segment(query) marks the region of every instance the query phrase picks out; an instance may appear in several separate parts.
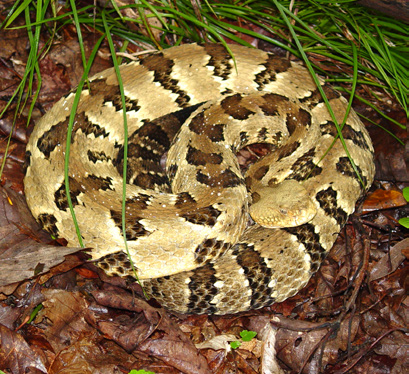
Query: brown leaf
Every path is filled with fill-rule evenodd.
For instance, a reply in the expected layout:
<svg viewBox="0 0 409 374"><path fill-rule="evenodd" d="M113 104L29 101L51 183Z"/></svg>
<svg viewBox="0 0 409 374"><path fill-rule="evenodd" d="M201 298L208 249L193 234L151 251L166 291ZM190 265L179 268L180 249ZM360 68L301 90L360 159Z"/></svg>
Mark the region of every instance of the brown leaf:
<svg viewBox="0 0 409 374"><path fill-rule="evenodd" d="M377 210L394 208L403 206L407 205L407 203L403 196L403 195L400 191L392 190L387 190L377 189L365 199L362 208L363 213L366 213Z"/></svg>
<svg viewBox="0 0 409 374"><path fill-rule="evenodd" d="M389 115L403 125L402 128L392 125L391 122L385 119L377 120L381 126L377 127L371 127L370 132L371 138L373 142L375 150L375 160L376 172L375 179L384 181L386 180L400 182L409 182L409 170L407 149L396 141L392 136L385 136L385 129L390 131L404 143L408 143L408 134L407 130L408 126L408 120L403 110L392 110Z"/></svg>
<svg viewBox="0 0 409 374"><path fill-rule="evenodd" d="M42 292L45 299L42 303L43 309L38 313L31 326L24 327L26 339L38 350L43 351L48 360L47 373L99 373L128 372L134 367L136 359L113 342L105 340L85 319L90 306L88 301L78 292L69 292L62 290L43 289Z"/></svg>
<svg viewBox="0 0 409 374"><path fill-rule="evenodd" d="M278 353L278 358L283 361L286 365L294 370L299 371L304 368L303 372L321 372L322 368L337 362L340 352L348 350L348 343L353 340L358 331L360 320L359 316L345 318L340 324L335 320L331 323L321 324L303 321L296 321L277 316L273 318L273 325L279 326L276 338L276 349Z"/></svg>
<svg viewBox="0 0 409 374"><path fill-rule="evenodd" d="M13 331L2 325L0 325L0 369L6 372L18 374L23 373L29 368L34 368L42 372L47 373L47 370L38 354L29 346L21 335Z"/></svg>
<svg viewBox="0 0 409 374"><path fill-rule="evenodd" d="M407 251L409 247L409 238L406 238L395 245L390 249L389 253L385 253L381 260L377 261L371 269L370 272L369 281L377 280L395 271L398 267L405 259L403 252L405 250Z"/></svg>
<svg viewBox="0 0 409 374"><path fill-rule="evenodd" d="M327 329L319 329L320 325L317 323L309 323L298 320L298 324L310 330L302 332L295 330L279 329L276 336L276 349L278 358L282 361L289 367L294 370L299 371L306 365L317 346L319 346L327 333ZM284 323L286 324L296 322L278 316L274 318L274 324L278 320L280 324ZM294 329L298 327L293 325ZM316 368L316 372L320 371Z"/></svg>
<svg viewBox="0 0 409 374"><path fill-rule="evenodd" d="M27 126L26 118L22 117L17 117L15 120L15 114L11 111L7 111L0 119L0 134L6 135L8 136L13 129L12 139L24 144L24 148L28 140L27 135L27 129L26 124ZM3 150L1 150L1 153L4 154Z"/></svg>
<svg viewBox="0 0 409 374"><path fill-rule="evenodd" d="M261 366L261 372L264 374L284 374L284 371L280 368L277 357L277 352L275 346L277 331L271 324L269 318L262 316L257 316L252 318L249 325L250 330L257 332L257 336L263 343L262 347Z"/></svg>
<svg viewBox="0 0 409 374"><path fill-rule="evenodd" d="M100 320L96 314L90 316L101 331L129 351L132 350L154 356L181 371L188 374L202 374L210 372L206 361L198 352L196 348L190 340L179 328L176 323L172 321L164 310L158 309L152 307L144 301L134 297L129 293L124 290L112 286L108 286L103 290L93 292L93 296L100 304L114 308L118 308L136 312L137 314L132 318L126 315L120 316L111 320Z"/></svg>
<svg viewBox="0 0 409 374"><path fill-rule="evenodd" d="M392 358L398 359L394 366L395 372L397 373L401 372L402 373L406 372L409 368L409 354L408 356L409 339L408 335L400 331L395 331L390 334L384 337L376 347L375 350L378 354L382 355L386 355ZM403 371L395 371L399 368L399 369Z"/></svg>
<svg viewBox="0 0 409 374"><path fill-rule="evenodd" d="M4 188L0 186L0 286L6 285L33 277L39 273L43 273L49 270L53 266L64 261L64 255L76 252L82 249L79 248L69 248L44 244L35 241L48 237L42 231L30 213L23 197L12 190L8 188Z"/></svg>
<svg viewBox="0 0 409 374"><path fill-rule="evenodd" d="M6 181L7 186L17 192L22 193L23 191L23 181L24 175L22 170L22 166L21 162L14 159L13 156L18 150L22 146L13 146L18 143L13 143L9 150L10 152L3 171L0 182ZM2 159L2 152L4 155L4 150L0 150L0 159ZM1 142L0 145L1 148Z"/></svg>
<svg viewBox="0 0 409 374"><path fill-rule="evenodd" d="M70 292L62 290L43 289L42 293L46 299L43 302L43 309L39 312L34 321L37 326L47 327L43 334L51 344L56 353L67 347L67 342L74 342L78 337L78 332L86 335L91 336L95 333L87 323L84 317L87 312L90 303L78 292Z"/></svg>

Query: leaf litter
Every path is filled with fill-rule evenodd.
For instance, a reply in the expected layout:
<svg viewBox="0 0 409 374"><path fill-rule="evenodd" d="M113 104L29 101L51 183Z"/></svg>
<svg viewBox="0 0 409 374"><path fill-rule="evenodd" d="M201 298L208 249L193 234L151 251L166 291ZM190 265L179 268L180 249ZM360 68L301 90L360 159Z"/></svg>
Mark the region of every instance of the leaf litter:
<svg viewBox="0 0 409 374"><path fill-rule="evenodd" d="M170 314L151 301L144 300L137 286L130 286L122 279L108 278L92 265L85 263L85 255L73 254L79 249L65 247L42 232L32 218L21 195L25 144L33 125L25 129L24 112L12 140L11 155L8 159L0 188L0 370L12 373L22 373L29 369L49 373L93 373L128 372L132 369L143 369L159 373L321 373L349 373L353 372L400 373L409 371L408 353L408 231L396 222L409 213L400 192L409 182L403 149L373 126L368 126L376 148L377 178L369 196L342 232L330 254L309 284L294 297L272 307L231 316L187 316ZM41 64L45 78L39 102L33 114L36 120L57 99L74 86L79 76L79 49L72 28L64 29L64 42L54 47ZM0 67L1 107L18 81L27 52L22 46L25 33L10 29L1 33ZM0 120L0 155L4 157L5 144L14 114L12 106ZM230 340L239 340L242 330L256 331L257 336L235 349L228 349ZM240 153L239 157L244 164L265 151L255 146ZM383 126L390 126L373 111L358 105L360 112ZM108 67L108 59L101 55L95 66L96 71ZM85 32L86 48L91 48L94 37L92 32ZM408 120L398 111L392 114L403 124ZM401 132L401 139L407 143L407 133Z"/></svg>

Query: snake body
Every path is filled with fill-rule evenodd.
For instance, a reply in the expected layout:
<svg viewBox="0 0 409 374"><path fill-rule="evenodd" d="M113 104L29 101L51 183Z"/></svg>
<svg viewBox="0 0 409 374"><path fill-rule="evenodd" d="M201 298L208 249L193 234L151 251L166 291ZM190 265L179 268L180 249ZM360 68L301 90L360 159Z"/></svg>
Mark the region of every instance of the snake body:
<svg viewBox="0 0 409 374"><path fill-rule="evenodd" d="M307 70L300 64L258 50L231 45L235 61L221 45L200 46L192 44L167 49L120 67L124 87L129 132L125 222L127 242L132 259L145 290L169 309L183 313L232 313L258 308L282 301L298 292L319 267L354 208L358 199L372 183L374 175L373 150L368 133L354 111L350 111L343 129L343 138L356 169L352 165L337 135L336 126ZM69 190L84 245L90 247L93 260L110 275L133 277L131 265L124 248L121 211L123 195L122 178L124 134L121 98L117 79L113 68L92 77L82 93L72 132L69 168ZM59 101L37 124L27 146L27 169L24 183L27 202L35 218L49 233L66 239L70 245L79 245L68 204L63 173L68 120L75 93L70 93ZM242 175L234 153L251 143L269 143L274 151L254 164ZM322 84L337 121L343 123L347 105L346 100L326 84ZM160 164L162 157L167 151L166 174ZM249 224L249 212L255 222Z"/></svg>

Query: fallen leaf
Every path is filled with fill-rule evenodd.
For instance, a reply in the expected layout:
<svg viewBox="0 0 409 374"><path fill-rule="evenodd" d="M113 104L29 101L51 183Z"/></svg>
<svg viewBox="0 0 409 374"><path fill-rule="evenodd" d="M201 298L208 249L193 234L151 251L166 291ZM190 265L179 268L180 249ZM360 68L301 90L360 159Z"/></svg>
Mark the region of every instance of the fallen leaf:
<svg viewBox="0 0 409 374"><path fill-rule="evenodd" d="M368 196L365 200L362 207L362 212L366 213L379 210L399 207L407 205L407 201L404 198L402 192L394 190L386 190L378 189Z"/></svg>
<svg viewBox="0 0 409 374"><path fill-rule="evenodd" d="M47 370L39 355L31 348L20 334L7 328L6 326L0 325L0 369L6 372L15 374L24 373L29 368L36 369L47 374Z"/></svg>
<svg viewBox="0 0 409 374"><path fill-rule="evenodd" d="M373 281L381 278L395 271L398 267L405 259L403 252L408 250L409 246L409 238L406 238L396 244L390 249L389 253L385 253L381 260L377 261L370 271L369 281Z"/></svg>
<svg viewBox="0 0 409 374"><path fill-rule="evenodd" d="M77 252L83 249L80 248L70 248L45 244L36 240L42 240L47 237L36 222L30 213L23 197L12 190L8 188L0 186L0 286L8 285L12 283L18 282L46 272L52 267L64 261L64 255Z"/></svg>

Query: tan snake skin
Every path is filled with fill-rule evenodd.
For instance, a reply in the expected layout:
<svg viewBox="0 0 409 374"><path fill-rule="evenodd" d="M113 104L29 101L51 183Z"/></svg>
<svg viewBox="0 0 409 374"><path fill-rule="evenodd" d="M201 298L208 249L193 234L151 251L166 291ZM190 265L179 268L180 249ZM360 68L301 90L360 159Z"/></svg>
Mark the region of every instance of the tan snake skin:
<svg viewBox="0 0 409 374"><path fill-rule="evenodd" d="M129 146L126 200L126 236L132 258L146 291L169 309L183 313L233 313L270 305L282 301L298 292L319 267L354 208L357 200L372 183L374 175L373 148L367 132L355 112L351 111L343 128L343 135L349 152L365 185L363 189L339 139L322 159L337 135L336 128L307 70L297 63L254 49L231 45L235 60L219 45L198 46L193 44L176 47L145 57L140 61L120 66L125 89L129 132ZM108 274L132 277L130 263L125 253L121 228L122 176L124 134L120 93L114 71L109 69L91 78L89 88L83 90L73 130L69 168L71 196L85 246L93 248L92 257ZM74 94L70 93L59 101L36 125L27 147L27 165L25 189L28 204L35 218L52 234L67 239L70 245L79 245L68 206L63 175L67 125ZM240 148L253 143L272 143L273 152L249 167L243 177L235 155ZM328 86L323 85L338 122L342 123L346 108L346 100ZM166 174L159 164L167 151ZM256 223L249 224L249 205L253 201L250 213Z"/></svg>

